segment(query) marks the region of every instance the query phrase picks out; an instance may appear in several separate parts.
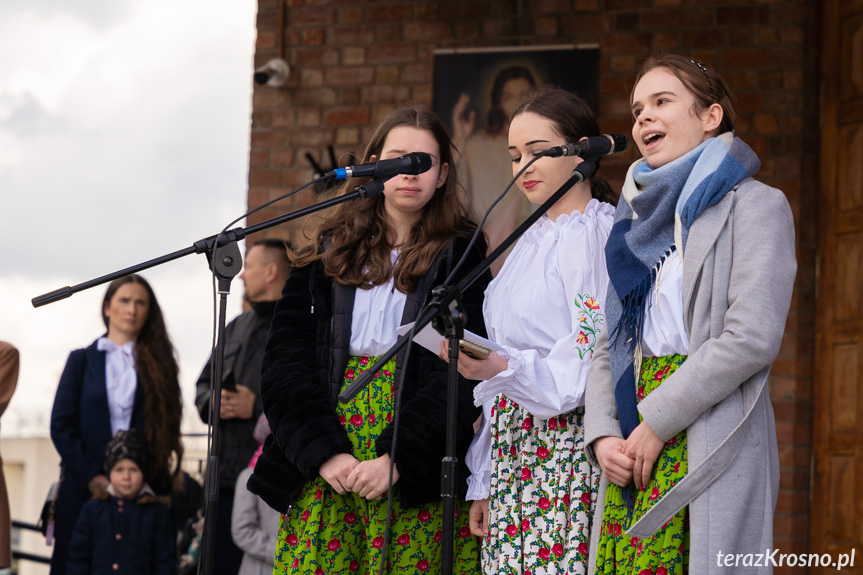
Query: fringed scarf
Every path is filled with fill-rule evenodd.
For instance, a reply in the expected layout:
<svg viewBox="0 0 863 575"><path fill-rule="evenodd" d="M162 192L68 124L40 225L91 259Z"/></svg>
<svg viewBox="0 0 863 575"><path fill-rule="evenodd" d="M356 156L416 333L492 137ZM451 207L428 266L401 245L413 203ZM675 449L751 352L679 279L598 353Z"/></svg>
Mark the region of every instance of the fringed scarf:
<svg viewBox="0 0 863 575"><path fill-rule="evenodd" d="M755 174L760 166L760 161L748 145L729 132L707 140L685 155L657 169L651 169L643 159L636 162L629 169L606 247L606 258L610 281L606 302L606 313L610 328L609 339L610 368L614 383L616 407L623 437L627 438L639 423L636 394L636 373L640 370L642 326L651 291L663 262L677 249L682 260L690 228L700 214L715 204L740 181Z"/></svg>

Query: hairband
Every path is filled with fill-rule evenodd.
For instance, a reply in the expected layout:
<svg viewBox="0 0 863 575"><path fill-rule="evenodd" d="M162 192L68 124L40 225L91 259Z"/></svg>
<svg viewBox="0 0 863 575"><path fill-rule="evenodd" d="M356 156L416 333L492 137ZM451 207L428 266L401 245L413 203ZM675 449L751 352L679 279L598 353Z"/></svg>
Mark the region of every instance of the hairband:
<svg viewBox="0 0 863 575"><path fill-rule="evenodd" d="M694 60L690 60L693 64L697 66L703 73L708 82L711 96L713 104L717 102L717 99L713 88L711 79L709 75L706 67L699 62Z"/></svg>

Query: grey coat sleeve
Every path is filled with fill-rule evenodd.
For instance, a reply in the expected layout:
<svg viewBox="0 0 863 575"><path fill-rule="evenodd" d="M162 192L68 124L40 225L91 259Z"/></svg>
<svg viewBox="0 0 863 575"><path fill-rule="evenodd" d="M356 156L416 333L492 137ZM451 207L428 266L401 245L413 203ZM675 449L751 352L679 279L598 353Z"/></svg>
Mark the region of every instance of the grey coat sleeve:
<svg viewBox="0 0 863 575"><path fill-rule="evenodd" d="M259 512L258 498L247 489L246 484L252 472L252 468L245 468L238 477L235 492L231 523L231 531L234 542L245 553L260 561L272 564L275 556L277 531L269 529L269 522Z"/></svg>
<svg viewBox="0 0 863 575"><path fill-rule="evenodd" d="M733 207L731 254L716 254L717 264L722 257L728 258L727 265L731 270L727 291L727 313L711 321L710 338L691 353L681 367L637 405L640 412L650 428L665 442L689 426L703 413L729 396L744 382L774 361L779 351L789 310L796 268L794 226L790 205L781 191L762 185L752 187L745 193L737 193ZM713 291L712 298L721 297L712 286L720 279L704 273L697 293ZM695 318L693 322L708 321L708 318ZM714 301L714 306L726 303Z"/></svg>
<svg viewBox="0 0 863 575"><path fill-rule="evenodd" d="M613 436L622 438L622 434L614 405L614 392L608 350L608 329L601 331L598 337L589 371L585 395L585 451L589 461L594 467L600 467L593 448L593 444L597 439L607 436Z"/></svg>

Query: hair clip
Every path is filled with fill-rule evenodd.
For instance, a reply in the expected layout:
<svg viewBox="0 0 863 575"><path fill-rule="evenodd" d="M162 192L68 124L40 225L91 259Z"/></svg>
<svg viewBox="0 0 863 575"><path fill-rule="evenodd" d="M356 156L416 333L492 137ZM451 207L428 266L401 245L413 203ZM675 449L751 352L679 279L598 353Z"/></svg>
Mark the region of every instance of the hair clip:
<svg viewBox="0 0 863 575"><path fill-rule="evenodd" d="M713 88L711 79L709 75L706 67L701 63L691 59L690 62L697 66L703 73L708 82L711 96L713 104L717 102L717 99Z"/></svg>

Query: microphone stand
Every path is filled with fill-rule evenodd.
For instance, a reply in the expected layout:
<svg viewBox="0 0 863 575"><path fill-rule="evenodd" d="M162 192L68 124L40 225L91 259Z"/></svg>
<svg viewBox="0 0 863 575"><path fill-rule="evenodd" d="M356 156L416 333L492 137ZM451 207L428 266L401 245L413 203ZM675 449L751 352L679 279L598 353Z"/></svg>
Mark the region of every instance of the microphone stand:
<svg viewBox="0 0 863 575"><path fill-rule="evenodd" d="M237 242L251 234L357 198L367 198L379 195L384 189L383 181L373 180L348 193L246 228L237 228L197 241L190 247L72 286L67 286L33 298L31 302L35 308L67 298L76 293L146 269L154 267L193 253L205 253L210 267L216 277L220 300L217 342L211 387L212 406L209 424L214 438L208 454L205 481L205 519L202 537L202 550L198 573L204 575L212 573L214 553L214 540L219 490L219 448L221 444L220 429L220 401L223 372L227 302L232 279L241 271L242 259Z"/></svg>
<svg viewBox="0 0 863 575"><path fill-rule="evenodd" d="M417 333L430 322L448 340L449 352L445 453L441 466L441 495L443 500L442 535L442 575L451 575L453 568L454 521L456 472L458 460L456 456L456 418L457 410L459 341L463 336L463 328L466 318L461 309L461 294L480 277L500 255L504 253L515 241L575 185L587 179L595 171L595 163L586 160L577 166L568 180L520 225L490 254L454 286L439 286L434 289L432 300L416 320L411 333L403 335L372 367L362 373L337 397L342 404L347 403L368 385L376 373L406 345L412 340L412 334ZM391 453L391 459L395 462L395 453Z"/></svg>

